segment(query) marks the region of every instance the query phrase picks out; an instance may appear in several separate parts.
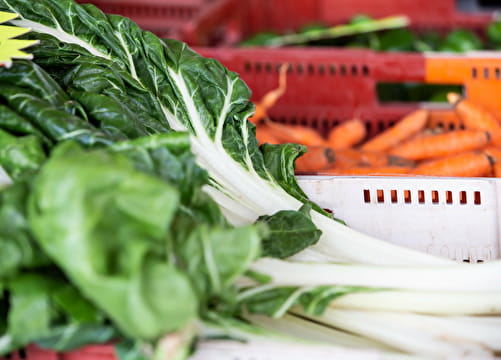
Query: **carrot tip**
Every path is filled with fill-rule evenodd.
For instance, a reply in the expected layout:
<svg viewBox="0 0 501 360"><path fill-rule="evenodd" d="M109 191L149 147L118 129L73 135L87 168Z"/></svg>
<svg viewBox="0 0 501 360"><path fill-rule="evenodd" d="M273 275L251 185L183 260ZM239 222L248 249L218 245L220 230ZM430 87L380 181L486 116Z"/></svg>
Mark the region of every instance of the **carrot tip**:
<svg viewBox="0 0 501 360"><path fill-rule="evenodd" d="M458 103L461 99L461 95L457 94L459 93L449 92L447 95L447 99L450 104L454 105Z"/></svg>

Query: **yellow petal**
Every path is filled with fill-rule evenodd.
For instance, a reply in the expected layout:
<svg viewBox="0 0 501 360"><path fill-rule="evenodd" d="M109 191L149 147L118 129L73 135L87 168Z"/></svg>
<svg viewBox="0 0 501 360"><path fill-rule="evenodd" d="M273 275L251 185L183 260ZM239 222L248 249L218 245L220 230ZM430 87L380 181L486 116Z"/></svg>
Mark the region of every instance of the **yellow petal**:
<svg viewBox="0 0 501 360"><path fill-rule="evenodd" d="M0 25L0 41L7 39L10 39L24 34L30 31L30 29L13 26Z"/></svg>
<svg viewBox="0 0 501 360"><path fill-rule="evenodd" d="M0 11L0 23L5 23L3 22L9 21L18 17L18 15L13 13L4 12Z"/></svg>

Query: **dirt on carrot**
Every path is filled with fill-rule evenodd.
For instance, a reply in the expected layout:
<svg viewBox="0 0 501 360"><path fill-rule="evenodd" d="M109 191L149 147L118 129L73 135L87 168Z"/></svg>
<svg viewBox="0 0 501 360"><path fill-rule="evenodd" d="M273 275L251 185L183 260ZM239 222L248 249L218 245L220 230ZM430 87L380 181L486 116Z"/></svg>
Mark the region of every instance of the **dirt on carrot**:
<svg viewBox="0 0 501 360"><path fill-rule="evenodd" d="M332 167L335 162L335 154L333 150L329 147L325 146L309 146L307 152L303 155L297 159L295 163L297 172L313 172L320 171Z"/></svg>
<svg viewBox="0 0 501 360"><path fill-rule="evenodd" d="M501 148L496 147L492 146L488 146L488 147L484 149L484 153L485 153L490 157L493 164L492 167L492 176L495 177L501 177Z"/></svg>
<svg viewBox="0 0 501 360"><path fill-rule="evenodd" d="M340 150L335 150L336 158L335 167L344 169L352 167L375 167L392 166L411 167L415 165L415 161L398 156L379 151L366 151L355 149L342 149Z"/></svg>

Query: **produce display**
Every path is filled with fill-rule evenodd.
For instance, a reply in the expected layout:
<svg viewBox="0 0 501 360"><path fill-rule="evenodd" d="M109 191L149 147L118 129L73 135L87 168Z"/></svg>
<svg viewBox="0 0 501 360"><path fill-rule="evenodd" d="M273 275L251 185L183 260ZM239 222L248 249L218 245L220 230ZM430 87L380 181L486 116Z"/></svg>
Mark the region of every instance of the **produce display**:
<svg viewBox="0 0 501 360"><path fill-rule="evenodd" d="M92 5L79 5L70 0L0 0L0 10L20 15L8 24L31 29L25 37L40 41L30 49L34 60L15 60L10 67L0 67L0 170L8 179L0 189L0 357L30 344L57 351L70 351L92 343L114 346L116 359L184 359L197 354L198 344L213 339L253 343L266 340L287 351L287 344L328 345L335 349L365 349L387 358L452 357L492 358L501 351L501 261L472 265L455 262L391 244L356 231L310 201L298 185L293 171L308 149L299 143L258 145L256 126L248 119L256 112L246 83L215 60L202 57L180 41L161 39L143 30L127 18L105 14Z"/></svg>
<svg viewBox="0 0 501 360"><path fill-rule="evenodd" d="M411 24L405 16L396 16L380 19L374 19L366 15L357 15L346 24L331 26L323 24L306 24L296 32L281 34L276 32L266 31L255 34L241 42L239 46L336 46L352 48L368 48L379 51L436 51L459 52L487 49L497 50L501 48L501 20L494 21L485 28L482 36L470 30L460 28L449 31L444 34L433 30L416 31L409 28Z"/></svg>
<svg viewBox="0 0 501 360"><path fill-rule="evenodd" d="M256 105L256 111L249 120L256 125L256 136L260 144L298 143L307 147L307 152L296 161L296 173L309 173L339 175L415 175L469 177L501 176L501 123L487 110L456 93L447 93L447 99L455 109L451 112L421 109L410 113L393 126L388 128L372 138L368 138L366 124L358 118L349 119L332 128L325 138L311 127L278 123L269 118L267 112L286 91L286 74L288 65L284 64L279 70L279 87L268 92Z"/></svg>

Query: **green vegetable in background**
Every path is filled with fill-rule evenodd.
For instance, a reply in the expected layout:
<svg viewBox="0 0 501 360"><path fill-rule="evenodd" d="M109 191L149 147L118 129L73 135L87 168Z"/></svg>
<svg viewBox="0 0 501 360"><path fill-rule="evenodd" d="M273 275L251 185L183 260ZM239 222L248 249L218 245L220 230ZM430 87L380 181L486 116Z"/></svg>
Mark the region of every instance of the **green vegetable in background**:
<svg viewBox="0 0 501 360"><path fill-rule="evenodd" d="M472 32L464 29L455 30L447 34L441 45L438 50L443 51L462 52L478 50L482 49L482 43L480 39Z"/></svg>
<svg viewBox="0 0 501 360"><path fill-rule="evenodd" d="M414 46L416 41L416 37L411 30L407 29L397 29L393 30L390 30L380 35L379 38L377 48L374 50L387 51L410 51L414 50Z"/></svg>
<svg viewBox="0 0 501 360"><path fill-rule="evenodd" d="M299 45L305 44L316 41L337 39L337 38L375 32L390 29L396 29L404 27L408 25L409 21L406 16L393 16L374 20L367 17L361 17L350 23L324 28L318 28L307 31L303 31L295 33L275 37L267 41L267 45L272 46Z"/></svg>
<svg viewBox="0 0 501 360"><path fill-rule="evenodd" d="M488 39L495 47L499 47L501 44L501 21L497 20L487 26L486 33Z"/></svg>
<svg viewBox="0 0 501 360"><path fill-rule="evenodd" d="M241 42L239 45L244 47L251 46L265 46L268 42L273 40L275 38L280 36L278 33L274 32L261 32Z"/></svg>

